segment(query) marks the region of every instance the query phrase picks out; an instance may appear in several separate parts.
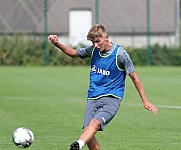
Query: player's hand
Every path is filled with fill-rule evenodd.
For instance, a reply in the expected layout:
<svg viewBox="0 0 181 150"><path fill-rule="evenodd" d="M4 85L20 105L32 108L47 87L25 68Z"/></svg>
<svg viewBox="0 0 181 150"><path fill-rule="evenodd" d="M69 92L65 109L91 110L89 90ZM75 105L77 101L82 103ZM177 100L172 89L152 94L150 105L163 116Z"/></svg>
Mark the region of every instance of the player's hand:
<svg viewBox="0 0 181 150"><path fill-rule="evenodd" d="M48 38L51 42L53 45L57 45L59 43L58 40L57 35L49 35Z"/></svg>
<svg viewBox="0 0 181 150"><path fill-rule="evenodd" d="M149 102L145 102L143 105L145 109L148 109L146 110L152 111L153 114L156 115L158 111L156 107L152 104Z"/></svg>

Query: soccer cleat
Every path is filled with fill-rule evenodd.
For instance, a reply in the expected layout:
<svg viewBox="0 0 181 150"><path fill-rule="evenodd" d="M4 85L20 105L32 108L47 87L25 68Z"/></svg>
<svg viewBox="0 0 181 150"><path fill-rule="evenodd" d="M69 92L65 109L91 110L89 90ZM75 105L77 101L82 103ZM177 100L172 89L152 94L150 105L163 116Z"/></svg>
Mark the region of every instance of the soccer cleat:
<svg viewBox="0 0 181 150"><path fill-rule="evenodd" d="M70 150L79 150L79 143L77 142L75 142L70 145Z"/></svg>

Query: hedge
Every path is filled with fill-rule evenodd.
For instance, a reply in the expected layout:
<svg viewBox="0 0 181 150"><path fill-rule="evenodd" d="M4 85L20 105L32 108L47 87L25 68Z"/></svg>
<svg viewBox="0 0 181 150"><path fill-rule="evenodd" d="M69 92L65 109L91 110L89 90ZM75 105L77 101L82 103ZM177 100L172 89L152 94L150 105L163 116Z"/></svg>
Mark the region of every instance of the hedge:
<svg viewBox="0 0 181 150"><path fill-rule="evenodd" d="M45 45L44 38L40 36L41 37L37 37L33 36L31 37L24 35L19 35L9 36L5 35L0 37L0 65L4 65L5 66L10 65L31 66L40 66L45 65ZM181 48L170 47L164 46L159 46L158 44L151 47L151 65L155 65L180 66L181 64ZM64 52L59 51L53 46L49 43L48 46L48 65L50 66L67 65L86 65L90 64L90 58L88 59L83 60L79 58L72 58L62 53ZM140 66L147 65L146 62L147 55L146 48L133 49L129 48L125 48L129 54L132 59L133 63ZM80 45L76 47L73 48L81 47L84 47L84 45Z"/></svg>

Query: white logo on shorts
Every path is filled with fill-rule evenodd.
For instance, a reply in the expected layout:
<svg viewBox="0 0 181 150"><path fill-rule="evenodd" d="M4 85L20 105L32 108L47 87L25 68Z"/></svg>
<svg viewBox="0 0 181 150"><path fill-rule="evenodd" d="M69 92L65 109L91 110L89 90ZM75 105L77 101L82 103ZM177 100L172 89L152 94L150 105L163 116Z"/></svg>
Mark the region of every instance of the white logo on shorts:
<svg viewBox="0 0 181 150"><path fill-rule="evenodd" d="M103 122L105 123L106 122L104 117L102 117Z"/></svg>

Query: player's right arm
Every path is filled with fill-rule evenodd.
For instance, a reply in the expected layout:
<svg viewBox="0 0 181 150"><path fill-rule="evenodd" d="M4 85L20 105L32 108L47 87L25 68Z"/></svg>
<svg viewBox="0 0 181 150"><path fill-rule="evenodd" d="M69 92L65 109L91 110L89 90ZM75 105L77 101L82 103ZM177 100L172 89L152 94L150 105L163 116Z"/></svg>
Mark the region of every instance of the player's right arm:
<svg viewBox="0 0 181 150"><path fill-rule="evenodd" d="M49 35L48 38L54 46L55 46L60 50L62 51L67 55L74 58L77 57L78 57L77 51L74 49L63 44L58 41L57 35Z"/></svg>

